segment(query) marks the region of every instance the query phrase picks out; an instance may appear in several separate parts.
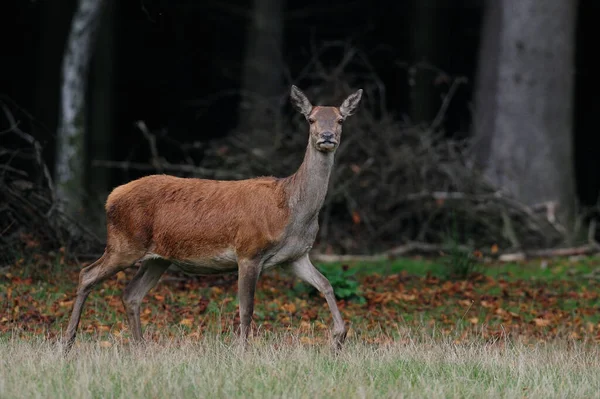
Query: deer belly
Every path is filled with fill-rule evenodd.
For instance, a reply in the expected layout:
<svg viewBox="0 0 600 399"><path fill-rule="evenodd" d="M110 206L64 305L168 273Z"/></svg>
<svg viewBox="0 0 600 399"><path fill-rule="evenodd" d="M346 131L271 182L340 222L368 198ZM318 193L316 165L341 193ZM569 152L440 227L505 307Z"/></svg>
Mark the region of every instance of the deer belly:
<svg viewBox="0 0 600 399"><path fill-rule="evenodd" d="M237 259L234 252L232 250L228 250L220 254L209 257L205 257L182 259L163 258L167 260L171 262L173 267L187 274L196 275L205 275L224 274L234 272L237 270ZM153 256L157 258L162 258L160 256Z"/></svg>

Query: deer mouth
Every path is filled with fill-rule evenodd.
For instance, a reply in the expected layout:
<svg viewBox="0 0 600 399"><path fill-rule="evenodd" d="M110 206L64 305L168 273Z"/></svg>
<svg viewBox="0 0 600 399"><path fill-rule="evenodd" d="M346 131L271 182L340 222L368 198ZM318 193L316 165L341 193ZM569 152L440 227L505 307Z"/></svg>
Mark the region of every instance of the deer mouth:
<svg viewBox="0 0 600 399"><path fill-rule="evenodd" d="M337 144L338 144L337 141L331 140L320 140L317 142L317 146L320 150L331 151L336 148Z"/></svg>

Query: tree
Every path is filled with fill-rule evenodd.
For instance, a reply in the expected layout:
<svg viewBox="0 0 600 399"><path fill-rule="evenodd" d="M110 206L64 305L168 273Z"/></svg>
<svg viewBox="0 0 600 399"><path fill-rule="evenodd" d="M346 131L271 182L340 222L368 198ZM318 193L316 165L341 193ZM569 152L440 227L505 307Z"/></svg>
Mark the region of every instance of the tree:
<svg viewBox="0 0 600 399"><path fill-rule="evenodd" d="M559 204L558 219L565 225L572 221L574 210L574 167L572 137L572 117L574 76L574 43L576 16L576 2L569 0L538 1L534 0L488 0L485 11L476 81L474 127L476 159L490 181L528 205L552 201Z"/></svg>
<svg viewBox="0 0 600 399"><path fill-rule="evenodd" d="M285 91L283 85L283 16L285 2L281 0L254 0L248 31L242 75L242 102L240 112L240 126L244 129L252 125L254 132L260 132L262 128L268 128L270 123L268 114L277 100ZM255 144L260 145L261 138L256 136L253 140Z"/></svg>
<svg viewBox="0 0 600 399"><path fill-rule="evenodd" d="M92 53L95 34L104 0L79 0L77 9L73 17L70 30L65 49L62 67L61 98L61 107L57 138L55 177L57 196L63 210L70 216L77 216L82 210L85 162L85 149L86 111L85 106L88 70Z"/></svg>
<svg viewBox="0 0 600 399"><path fill-rule="evenodd" d="M99 159L104 160L112 159L111 145L114 128L114 105L115 59L114 55L115 47L115 17L117 4L115 0L104 0L106 4L100 20L100 25L98 29L95 49L91 62L90 79L89 77L90 92L88 96L90 102L88 140L88 153L91 160ZM110 169L101 167L94 167L90 165L86 188L95 195L90 196L89 206L94 215L104 220L104 202L110 189ZM94 223L101 230L97 233L104 233L105 223Z"/></svg>
<svg viewBox="0 0 600 399"><path fill-rule="evenodd" d="M449 19L443 9L443 3L439 0L419 0L413 2L411 34L411 51L414 64L409 70L410 96L410 116L413 123L417 124L432 122L439 108L439 91L435 86L435 81L440 73L436 68L439 61L444 58L444 54L447 48L444 32L447 27Z"/></svg>

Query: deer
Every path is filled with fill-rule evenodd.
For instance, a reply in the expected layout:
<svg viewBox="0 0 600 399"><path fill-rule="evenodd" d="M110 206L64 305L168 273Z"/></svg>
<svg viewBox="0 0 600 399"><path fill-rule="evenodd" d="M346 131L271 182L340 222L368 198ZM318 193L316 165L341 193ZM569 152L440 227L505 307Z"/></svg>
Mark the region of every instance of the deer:
<svg viewBox="0 0 600 399"><path fill-rule="evenodd" d="M213 275L237 272L239 317L238 338L247 343L254 310L254 298L259 276L265 271L274 267L286 268L294 276L316 288L325 298L332 316L331 340L334 350L342 349L348 330L337 305L333 289L329 281L308 259L319 228L318 217L327 193L336 150L340 144L343 122L357 110L363 90L359 89L344 100L340 106L313 106L304 93L292 84L290 94L292 106L304 116L309 126L309 138L303 161L295 173L285 178L267 176L236 180L216 180L158 174L148 175L116 187L109 194L105 203L106 225L106 246L101 257L81 270L69 322L63 339L67 353L74 343L84 304L93 287L121 271L138 264L139 269L123 291L122 299L130 332L134 342L144 343L139 309L143 298L159 281L164 272L171 266L189 275Z"/></svg>

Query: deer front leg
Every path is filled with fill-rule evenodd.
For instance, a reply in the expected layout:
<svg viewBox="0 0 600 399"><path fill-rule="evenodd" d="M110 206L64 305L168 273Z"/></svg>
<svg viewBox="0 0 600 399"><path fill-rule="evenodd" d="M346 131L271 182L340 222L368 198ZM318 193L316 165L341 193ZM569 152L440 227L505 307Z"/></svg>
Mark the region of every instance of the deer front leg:
<svg viewBox="0 0 600 399"><path fill-rule="evenodd" d="M260 272L260 262L253 260L245 260L247 259L238 261L239 272L238 275L238 291L240 322L240 338L243 347L246 347L254 309L254 297L257 283Z"/></svg>
<svg viewBox="0 0 600 399"><path fill-rule="evenodd" d="M290 265L291 271L300 279L310 284L323 294L330 309L333 319L334 324L332 333L333 337L333 345L335 350L340 350L346 338L347 330L344 322L336 302L333 289L328 279L317 270L311 262L307 254L303 257L297 260Z"/></svg>

